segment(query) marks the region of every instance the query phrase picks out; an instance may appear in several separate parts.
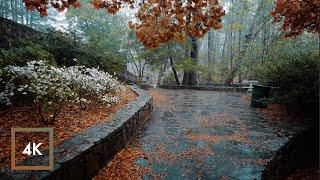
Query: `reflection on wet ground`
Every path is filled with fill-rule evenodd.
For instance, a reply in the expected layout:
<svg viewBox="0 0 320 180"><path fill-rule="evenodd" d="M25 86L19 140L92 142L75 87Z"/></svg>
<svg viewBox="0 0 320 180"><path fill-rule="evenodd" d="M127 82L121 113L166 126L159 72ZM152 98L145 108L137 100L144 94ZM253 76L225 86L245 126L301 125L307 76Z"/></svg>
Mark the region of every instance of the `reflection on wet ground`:
<svg viewBox="0 0 320 180"><path fill-rule="evenodd" d="M130 163L139 168L143 168L148 169L138 176L144 179L152 179L156 177L164 179L259 179L266 163L274 156L276 151L288 141L288 137L280 137L278 132L280 131L289 136L302 129L298 125L290 124L285 122L275 121L263 116L258 110L250 107L250 102L242 97L248 94L238 93L186 90L174 90L154 89L149 91L154 99L154 113L152 118L134 141L130 144L111 162L112 166L120 166L117 168L108 168L103 171L118 170L121 174L121 164L126 163ZM122 152L125 156L125 151L133 148L138 148L142 155L133 159L122 157L120 162L116 163ZM127 160L135 162L123 162Z"/></svg>

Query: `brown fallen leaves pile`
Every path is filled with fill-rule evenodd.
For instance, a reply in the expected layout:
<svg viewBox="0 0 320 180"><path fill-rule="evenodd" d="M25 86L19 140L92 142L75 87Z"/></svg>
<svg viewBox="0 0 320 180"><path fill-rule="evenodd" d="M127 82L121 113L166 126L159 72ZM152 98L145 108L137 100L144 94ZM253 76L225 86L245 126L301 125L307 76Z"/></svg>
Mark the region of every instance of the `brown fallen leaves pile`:
<svg viewBox="0 0 320 180"><path fill-rule="evenodd" d="M164 94L164 93L159 90L155 89L153 89L149 91L150 95L153 97L154 105L155 106L159 107L165 110L172 110L170 109L174 108L172 104L168 103L169 97Z"/></svg>
<svg viewBox="0 0 320 180"><path fill-rule="evenodd" d="M168 164L170 167L176 161L180 159L186 159L195 160L199 163L203 163L207 158L207 156L213 156L215 153L208 148L192 148L187 150L174 153L175 152L168 152L164 143L159 143L155 148L154 154L143 152L140 146L137 142L133 142L128 145L115 156L113 160L109 162L107 166L99 172L99 174L92 179L97 180L122 179L132 179L136 180L143 179L144 174L149 174L152 179L162 179L168 175L164 172L157 174L151 171L151 163L156 163L160 164L164 159ZM135 161L140 158L142 158L148 161L148 166L142 166L135 163Z"/></svg>
<svg viewBox="0 0 320 180"><path fill-rule="evenodd" d="M93 105L85 109L81 109L78 107L69 106L71 107L64 107L63 110L58 116L54 124L52 125L41 125L38 115L33 108L29 107L13 107L5 111L0 113L0 168L8 166L10 163L10 146L11 128L14 127L54 127L54 144L57 145L62 141L72 136L90 126L99 123L104 122L111 118L113 113L125 106L129 102L135 99L137 95L129 88L124 92L118 94L119 98L119 103L113 106L108 107L108 106L99 104ZM16 136L16 149L21 148L27 144L21 143L23 139L33 138L42 139L48 139L47 135L43 134L38 134L34 136L36 137Z"/></svg>
<svg viewBox="0 0 320 180"><path fill-rule="evenodd" d="M144 174L152 172L150 167L145 167L135 164L135 160L139 158L143 158L147 160L149 159L148 157L141 149L138 145L130 145L128 146L127 146L117 154L113 160L109 162L107 166L99 172L99 174L92 179L95 180L117 179L133 179L135 180L142 179Z"/></svg>
<svg viewBox="0 0 320 180"><path fill-rule="evenodd" d="M245 94L241 96L241 99L246 102L250 103L251 101L251 97L252 99L251 94Z"/></svg>
<svg viewBox="0 0 320 180"><path fill-rule="evenodd" d="M159 164L162 162L160 161L166 160L169 166L173 165L174 162L180 160L178 159L183 159L194 160L198 162L199 163L203 163L207 158L207 156L214 156L214 152L210 149L207 147L200 148L196 147L194 147L184 150L182 150L178 152L169 152L166 147L166 144L162 143L160 143L156 145L155 149L158 156L155 156L152 160L158 163Z"/></svg>
<svg viewBox="0 0 320 180"><path fill-rule="evenodd" d="M227 141L234 141L239 142L248 143L248 138L246 136L242 135L235 134L229 135L211 135L193 134L188 134L187 137L190 140L195 141L199 141L211 143L216 144L214 143L219 143L219 142L224 140Z"/></svg>
<svg viewBox="0 0 320 180"><path fill-rule="evenodd" d="M311 180L319 179L320 175L320 170L318 169L304 169L302 170L298 170L293 173L288 177L285 179L290 180L294 180L298 179Z"/></svg>
<svg viewBox="0 0 320 180"><path fill-rule="evenodd" d="M231 115L225 112L221 112L223 113L218 113L212 116L200 116L198 119L198 125L201 127L209 127L220 126L230 124L233 120Z"/></svg>
<svg viewBox="0 0 320 180"><path fill-rule="evenodd" d="M151 95L153 98L154 103L157 104L164 104L167 100L169 98L162 93L157 90L152 90L150 91L149 91Z"/></svg>
<svg viewBox="0 0 320 180"><path fill-rule="evenodd" d="M285 117L287 116L287 111L285 106L277 104L269 104L267 108L263 109L261 109L262 114L272 119L280 120Z"/></svg>
<svg viewBox="0 0 320 180"><path fill-rule="evenodd" d="M286 106L278 104L273 103L268 105L267 108L261 109L262 114L270 119L276 120L279 121L285 121L298 122L302 122L303 120L304 119L300 117L294 114L296 113L292 112L286 108Z"/></svg>

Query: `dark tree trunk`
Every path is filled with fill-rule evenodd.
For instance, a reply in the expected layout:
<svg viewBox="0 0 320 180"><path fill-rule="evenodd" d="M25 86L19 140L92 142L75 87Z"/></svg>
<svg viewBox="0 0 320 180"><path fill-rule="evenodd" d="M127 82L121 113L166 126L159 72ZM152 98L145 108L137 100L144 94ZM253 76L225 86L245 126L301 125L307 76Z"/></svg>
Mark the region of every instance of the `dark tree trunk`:
<svg viewBox="0 0 320 180"><path fill-rule="evenodd" d="M172 70L173 71L176 82L177 85L180 85L179 79L177 73L177 72L174 66L173 60L174 59L170 58L170 63Z"/></svg>
<svg viewBox="0 0 320 180"><path fill-rule="evenodd" d="M183 85L196 85L197 83L197 74L195 69L193 72L184 72L183 83ZM190 58L194 60L195 64L197 64L198 56L198 45L197 40L196 38L192 38L191 41L191 47Z"/></svg>
<svg viewBox="0 0 320 180"><path fill-rule="evenodd" d="M319 57L320 55L320 33L318 36L318 47Z"/></svg>
<svg viewBox="0 0 320 180"><path fill-rule="evenodd" d="M188 85L189 81L189 72L184 72L182 85Z"/></svg>
<svg viewBox="0 0 320 180"><path fill-rule="evenodd" d="M191 48L190 57L191 58L194 60L195 64L197 64L198 58L198 47L199 49L198 45L197 40L196 38L192 38L191 44ZM196 69L195 71L190 73L189 78L189 85L196 85L197 83L197 76Z"/></svg>
<svg viewBox="0 0 320 180"><path fill-rule="evenodd" d="M189 76L189 84L187 85L196 85L197 83L197 73L195 72L191 72Z"/></svg>

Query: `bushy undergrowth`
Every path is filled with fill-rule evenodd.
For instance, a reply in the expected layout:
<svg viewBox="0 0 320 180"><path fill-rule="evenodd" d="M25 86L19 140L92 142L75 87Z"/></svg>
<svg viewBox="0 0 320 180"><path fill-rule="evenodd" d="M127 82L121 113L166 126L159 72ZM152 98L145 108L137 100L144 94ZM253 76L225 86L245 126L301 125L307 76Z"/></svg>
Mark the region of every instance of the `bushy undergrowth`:
<svg viewBox="0 0 320 180"><path fill-rule="evenodd" d="M43 122L48 123L52 123L56 116L61 110L64 105L69 104L77 104L82 107L90 104L91 103L103 103L109 106L115 103L117 103L118 97L113 95L114 93L122 91L126 88L108 73L94 68L87 68L83 66L57 67L49 65L44 61L31 61L26 63L28 64L22 67L10 65L0 70L0 103L2 106L25 105L35 105Z"/></svg>
<svg viewBox="0 0 320 180"><path fill-rule="evenodd" d="M69 34L65 34L60 32L50 31L36 38L34 37L30 38L16 39L8 39L10 42L10 49L2 49L0 53L0 68L10 65L24 66L27 62L39 59L45 60L60 67L64 66L68 66L81 65L92 68L94 67L98 67L103 70L110 73L116 73L124 71L123 61L124 61L123 57L102 47L100 47L90 43L86 43L75 37Z"/></svg>
<svg viewBox="0 0 320 180"><path fill-rule="evenodd" d="M291 53L285 50L284 53L277 53L277 57L274 57L267 62L267 63L263 65L256 71L256 75L262 83L270 86L277 87L272 101L283 104L293 110L298 110L302 112L307 111L316 111L319 106L319 81L320 59L319 55L317 51L314 52L304 51L306 53Z"/></svg>
<svg viewBox="0 0 320 180"><path fill-rule="evenodd" d="M171 73L167 75L163 78L162 83L164 85L173 86L171 85L176 85L176 81L175 80L174 75L175 74Z"/></svg>
<svg viewBox="0 0 320 180"><path fill-rule="evenodd" d="M29 41L30 42L24 42L24 46L22 47L18 47L7 50L3 50L1 51L0 62L0 68L4 67L8 65L13 65L22 66L26 65L26 62L36 59L42 59L53 64L55 63L55 60L52 54L44 49L40 44L33 43Z"/></svg>

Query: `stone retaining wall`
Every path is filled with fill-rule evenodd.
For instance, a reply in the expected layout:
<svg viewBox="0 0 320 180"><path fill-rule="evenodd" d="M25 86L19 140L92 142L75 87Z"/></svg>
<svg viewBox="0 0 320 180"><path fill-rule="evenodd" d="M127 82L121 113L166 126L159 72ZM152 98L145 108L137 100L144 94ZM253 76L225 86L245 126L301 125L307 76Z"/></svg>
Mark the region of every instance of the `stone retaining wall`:
<svg viewBox="0 0 320 180"><path fill-rule="evenodd" d="M185 85L177 86L170 86L162 85L158 87L160 88L169 89L190 89L197 90L214 91L224 91L241 92L247 92L248 88L246 87L237 87L221 86L183 86Z"/></svg>
<svg viewBox="0 0 320 180"><path fill-rule="evenodd" d="M136 133L138 129L142 127L152 114L153 107L152 104L152 98L143 90L133 87L131 88L139 95L136 100L127 104L126 107L120 110L113 116L113 120L107 122L94 125L88 128L84 131L62 142L54 151L54 169L52 172L46 171L17 171L13 172L7 169L2 171L0 174L0 179L57 179L62 180L77 179L90 179L96 175L114 156L118 152L121 150ZM27 159L27 162L33 164L40 161L38 157ZM45 162L43 155L41 158L41 162ZM44 158L48 159L47 154Z"/></svg>
<svg viewBox="0 0 320 180"><path fill-rule="evenodd" d="M261 178L267 180L274 179L285 179L297 170L300 170L312 168L319 169L319 131L318 126L313 126L313 128L310 128L301 132L287 142L283 147L278 150L276 155L267 165L265 169L262 174Z"/></svg>
<svg viewBox="0 0 320 180"><path fill-rule="evenodd" d="M0 40L0 49L5 49L11 47L9 39L23 38L41 35L41 33L29 27L24 25L2 17L0 17L0 35L1 33Z"/></svg>

